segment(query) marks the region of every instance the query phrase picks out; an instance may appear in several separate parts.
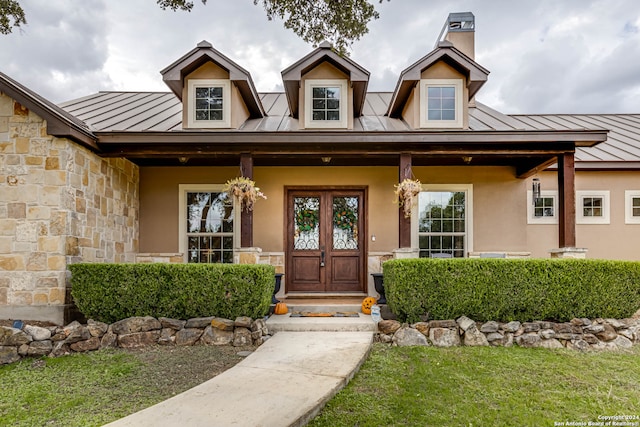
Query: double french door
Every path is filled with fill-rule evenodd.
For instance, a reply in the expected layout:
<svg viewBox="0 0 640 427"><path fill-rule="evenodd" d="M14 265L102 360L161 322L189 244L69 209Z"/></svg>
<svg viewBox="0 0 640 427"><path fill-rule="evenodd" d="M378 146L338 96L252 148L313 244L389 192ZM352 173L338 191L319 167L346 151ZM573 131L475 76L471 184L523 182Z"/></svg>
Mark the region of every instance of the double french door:
<svg viewBox="0 0 640 427"><path fill-rule="evenodd" d="M365 189L307 189L303 190L291 189L287 191L287 263L286 280L287 292L365 292L365 267L364 263L365 225L364 207Z"/></svg>

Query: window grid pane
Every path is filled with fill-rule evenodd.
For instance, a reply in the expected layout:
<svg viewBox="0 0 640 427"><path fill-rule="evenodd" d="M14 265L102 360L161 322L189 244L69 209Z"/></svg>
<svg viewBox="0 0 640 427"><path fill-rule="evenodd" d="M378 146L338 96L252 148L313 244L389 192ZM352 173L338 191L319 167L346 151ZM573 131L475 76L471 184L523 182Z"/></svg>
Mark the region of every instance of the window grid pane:
<svg viewBox="0 0 640 427"><path fill-rule="evenodd" d="M312 120L317 121L340 121L340 87L314 87L312 91Z"/></svg>
<svg viewBox="0 0 640 427"><path fill-rule="evenodd" d="M581 200L583 200L583 216L588 217L603 217L603 208L602 210L603 202L603 197L585 197Z"/></svg>
<svg viewBox="0 0 640 427"><path fill-rule="evenodd" d="M419 243L420 257L445 257L449 255L453 257L464 257L466 236L465 218L466 192L434 191L432 192L421 192L419 198Z"/></svg>
<svg viewBox="0 0 640 427"><path fill-rule="evenodd" d="M195 120L216 121L223 121L223 87L197 87L195 93Z"/></svg>
<svg viewBox="0 0 640 427"><path fill-rule="evenodd" d="M547 217L554 217L554 201L553 197L542 197L535 200L534 211L534 217L538 218Z"/></svg>
<svg viewBox="0 0 640 427"><path fill-rule="evenodd" d="M206 192L187 192L187 227L188 251L188 263L206 263L233 262L233 234L234 226L233 221L234 213L232 204L227 199L226 193Z"/></svg>
<svg viewBox="0 0 640 427"><path fill-rule="evenodd" d="M632 216L635 217L640 217L640 197L632 197L632 203L631 201L632 207Z"/></svg>
<svg viewBox="0 0 640 427"><path fill-rule="evenodd" d="M455 87L451 86L438 87L430 86L427 89L427 120L440 120L455 121L456 117L455 104Z"/></svg>

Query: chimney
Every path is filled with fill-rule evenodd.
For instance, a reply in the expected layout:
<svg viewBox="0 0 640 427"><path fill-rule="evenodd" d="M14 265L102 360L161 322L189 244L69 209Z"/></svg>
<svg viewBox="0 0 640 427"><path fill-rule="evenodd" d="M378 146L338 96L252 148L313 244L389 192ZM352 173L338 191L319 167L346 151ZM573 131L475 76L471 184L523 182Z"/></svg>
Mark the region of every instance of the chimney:
<svg viewBox="0 0 640 427"><path fill-rule="evenodd" d="M445 40L453 44L456 49L457 49L473 60L475 60L475 18L472 12L463 12L459 13L450 13L438 39L438 44Z"/></svg>

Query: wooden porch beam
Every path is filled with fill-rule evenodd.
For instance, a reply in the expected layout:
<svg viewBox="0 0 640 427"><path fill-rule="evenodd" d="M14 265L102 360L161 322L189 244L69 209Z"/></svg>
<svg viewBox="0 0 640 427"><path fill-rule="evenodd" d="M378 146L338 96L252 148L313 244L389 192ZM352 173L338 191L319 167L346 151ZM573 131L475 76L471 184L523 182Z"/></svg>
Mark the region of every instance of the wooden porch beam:
<svg viewBox="0 0 640 427"><path fill-rule="evenodd" d="M403 208L399 207L399 248L411 248L411 218L405 218ZM412 155L409 153L401 153L399 161L399 182L401 182L405 179L412 179Z"/></svg>
<svg viewBox="0 0 640 427"><path fill-rule="evenodd" d="M557 157L558 163L558 199L559 229L559 248L572 248L576 246L576 224L575 219L576 215L575 184L575 164L574 153L565 153Z"/></svg>
<svg viewBox="0 0 640 427"><path fill-rule="evenodd" d="M243 210L241 213L241 247L246 248L253 247L253 211L247 211ZM253 179L253 156L249 153L242 153L240 157L240 172L241 176L251 179Z"/></svg>

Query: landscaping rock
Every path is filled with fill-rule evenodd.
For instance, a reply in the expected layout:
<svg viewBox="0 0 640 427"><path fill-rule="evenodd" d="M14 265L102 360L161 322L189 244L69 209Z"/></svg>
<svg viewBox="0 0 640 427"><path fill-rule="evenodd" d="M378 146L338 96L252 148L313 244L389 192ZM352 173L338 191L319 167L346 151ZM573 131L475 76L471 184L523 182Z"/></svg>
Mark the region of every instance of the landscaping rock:
<svg viewBox="0 0 640 427"><path fill-rule="evenodd" d="M618 336L618 335L615 330L614 327L609 324L604 324L604 331L595 334L599 339L606 342L615 340Z"/></svg>
<svg viewBox="0 0 640 427"><path fill-rule="evenodd" d="M176 331L174 329L170 328L162 328L160 337L158 340L158 344L161 345L174 345L175 343L175 335Z"/></svg>
<svg viewBox="0 0 640 427"><path fill-rule="evenodd" d="M464 334L464 346L490 346L486 336L476 328L474 327L468 329Z"/></svg>
<svg viewBox="0 0 640 427"><path fill-rule="evenodd" d="M256 320L252 322L250 330L253 332L259 331L263 333L263 336L267 334L263 332L266 330L266 323L264 319L256 319Z"/></svg>
<svg viewBox="0 0 640 427"><path fill-rule="evenodd" d="M253 341L251 336L251 332L248 328L238 327L234 329L233 338L233 346L238 347L252 345Z"/></svg>
<svg viewBox="0 0 640 427"><path fill-rule="evenodd" d="M567 333L556 333L554 338L567 341L571 341L581 339L583 339L583 335L581 334Z"/></svg>
<svg viewBox="0 0 640 427"><path fill-rule="evenodd" d="M21 359L15 346L0 346L0 365L13 363Z"/></svg>
<svg viewBox="0 0 640 427"><path fill-rule="evenodd" d="M521 325L524 330L524 333L537 332L540 330L540 324L535 322L526 322Z"/></svg>
<svg viewBox="0 0 640 427"><path fill-rule="evenodd" d="M26 357L28 354L29 348L29 344L23 344L18 347L18 354L23 357Z"/></svg>
<svg viewBox="0 0 640 427"><path fill-rule="evenodd" d="M534 323L538 323L540 326L540 330L549 329L553 329L553 322L543 321L539 321Z"/></svg>
<svg viewBox="0 0 640 427"><path fill-rule="evenodd" d="M591 320L586 318L575 318L570 321L570 322L572 325L579 326L588 326L592 324Z"/></svg>
<svg viewBox="0 0 640 427"><path fill-rule="evenodd" d="M458 325L455 320L433 320L428 323L429 328L440 328L457 329Z"/></svg>
<svg viewBox="0 0 640 427"><path fill-rule="evenodd" d="M212 320L216 318L214 317L204 317L200 318L194 318L187 320L185 325L184 328L201 328L201 329L205 328L210 325L211 325Z"/></svg>
<svg viewBox="0 0 640 427"><path fill-rule="evenodd" d="M486 334L487 333L493 333L498 331L500 326L497 322L493 321L490 321L485 323L481 326L480 331Z"/></svg>
<svg viewBox="0 0 640 427"><path fill-rule="evenodd" d="M393 339L393 335L381 334L380 333L379 338L381 343L392 343Z"/></svg>
<svg viewBox="0 0 640 427"><path fill-rule="evenodd" d="M617 331L619 335L624 337L630 340L630 341L634 341L635 337L633 332L629 329L623 329Z"/></svg>
<svg viewBox="0 0 640 427"><path fill-rule="evenodd" d="M204 330L196 328L191 328L185 327L190 324L187 322L184 329L183 329L175 333L175 344L178 346L190 346L194 345L201 336Z"/></svg>
<svg viewBox="0 0 640 427"><path fill-rule="evenodd" d="M538 346L543 348L550 349L557 349L564 348L564 347L561 342L556 339L552 338L550 339L544 339L540 342Z"/></svg>
<svg viewBox="0 0 640 427"><path fill-rule="evenodd" d="M63 341L57 341L53 346L53 350L49 353L49 357L61 357L59 356L67 355L71 353L70 347Z"/></svg>
<svg viewBox="0 0 640 427"><path fill-rule="evenodd" d="M540 336L544 339L546 340L554 338L556 336L556 332L552 329L545 329L540 331Z"/></svg>
<svg viewBox="0 0 640 427"><path fill-rule="evenodd" d="M117 347L118 340L117 342L118 337L110 329L102 336L100 344L100 349L109 348L113 348Z"/></svg>
<svg viewBox="0 0 640 427"><path fill-rule="evenodd" d="M611 342L616 345L619 348L625 349L629 349L633 347L633 342L627 338L623 336L619 336L614 340Z"/></svg>
<svg viewBox="0 0 640 427"><path fill-rule="evenodd" d="M29 356L43 356L47 355L51 352L53 348L53 343L49 340L45 340L41 341L34 341L29 344L29 348L27 354Z"/></svg>
<svg viewBox="0 0 640 427"><path fill-rule="evenodd" d="M517 321L511 321L501 326L501 329L507 332L511 332L513 333L518 331L521 326L521 323Z"/></svg>
<svg viewBox="0 0 640 427"><path fill-rule="evenodd" d="M105 323L89 319L87 323L87 328L89 332L92 337L101 337L107 332L109 325Z"/></svg>
<svg viewBox="0 0 640 427"><path fill-rule="evenodd" d="M154 345L156 344L160 336L161 332L160 330L156 330L152 331L131 333L131 334L118 335L118 343L120 347L125 348L137 348Z"/></svg>
<svg viewBox="0 0 640 427"><path fill-rule="evenodd" d="M464 332L465 332L472 328L477 329L475 322L469 318L465 316L462 316L456 320L457 323L460 328Z"/></svg>
<svg viewBox="0 0 640 427"><path fill-rule="evenodd" d="M33 340L38 341L49 340L52 335L50 330L46 328L36 326L28 325L24 325L23 331L31 336Z"/></svg>
<svg viewBox="0 0 640 427"><path fill-rule="evenodd" d="M570 323L558 323L553 325L553 329L556 333L561 334L582 334L583 332L583 328L579 326L576 326Z"/></svg>
<svg viewBox="0 0 640 427"><path fill-rule="evenodd" d="M428 346L429 344L426 337L421 333L417 330L409 327L405 327L396 331L393 337L393 342L397 345L402 347L405 346Z"/></svg>
<svg viewBox="0 0 640 427"><path fill-rule="evenodd" d="M430 328L428 323L426 322L419 322L411 326L417 330L424 335L428 337Z"/></svg>
<svg viewBox="0 0 640 427"><path fill-rule="evenodd" d="M234 330L235 322L231 320L222 318L217 318L217 317L212 319L210 323L213 328L225 331L232 331Z"/></svg>
<svg viewBox="0 0 640 427"><path fill-rule="evenodd" d="M589 344L595 344L599 342L598 338L595 335L591 334L584 334L583 336L583 340L584 340Z"/></svg>
<svg viewBox="0 0 640 427"><path fill-rule="evenodd" d="M233 342L234 334L232 331L228 331L219 329L209 326L205 330L201 338L201 343L208 345L228 345Z"/></svg>
<svg viewBox="0 0 640 427"><path fill-rule="evenodd" d="M437 347L446 347L459 346L461 343L460 337L456 327L455 330L447 328L429 328L429 338L432 344Z"/></svg>
<svg viewBox="0 0 640 427"><path fill-rule="evenodd" d="M135 333L159 330L163 327L157 319L149 316L144 317L133 317L121 320L114 323L111 326L113 333L120 335L127 335Z"/></svg>
<svg viewBox="0 0 640 427"><path fill-rule="evenodd" d="M385 334L392 335L397 331L399 330L402 325L401 323L395 320L381 320L378 324L377 326L380 333Z"/></svg>
<svg viewBox="0 0 640 427"><path fill-rule="evenodd" d="M527 348L538 347L541 341L540 335L533 333L529 333L516 337L515 341L519 346Z"/></svg>
<svg viewBox="0 0 640 427"><path fill-rule="evenodd" d="M486 336L488 342L493 345L502 345L504 342L504 335L498 332L491 332L493 333L488 333Z"/></svg>
<svg viewBox="0 0 640 427"><path fill-rule="evenodd" d="M181 320L163 317L161 317L157 320L159 320L163 328L168 328L172 329L176 331L180 330L185 327L186 322L185 320Z"/></svg>
<svg viewBox="0 0 640 427"><path fill-rule="evenodd" d="M234 326L236 327L240 327L250 329L253 322L253 320L249 317L244 316L240 317L237 317L234 322Z"/></svg>
<svg viewBox="0 0 640 427"><path fill-rule="evenodd" d="M626 323L622 321L615 319L604 319L605 322L616 330L625 329L628 327Z"/></svg>
<svg viewBox="0 0 640 427"><path fill-rule="evenodd" d="M262 331L251 331L251 336L254 341L261 337L262 335Z"/></svg>
<svg viewBox="0 0 640 427"><path fill-rule="evenodd" d="M581 351L585 351L589 350L590 346L585 340L581 339L577 339L577 340L567 342L567 348L570 349Z"/></svg>
<svg viewBox="0 0 640 427"><path fill-rule="evenodd" d="M0 346L17 346L31 342L33 340L31 336L21 330L16 328L0 326Z"/></svg>
<svg viewBox="0 0 640 427"><path fill-rule="evenodd" d="M593 324L584 328L584 332L595 334L603 332L605 331L604 325L600 324Z"/></svg>
<svg viewBox="0 0 640 427"><path fill-rule="evenodd" d="M93 335L91 338L85 341L81 341L74 343L70 345L71 350L78 352L82 352L93 351L99 349L101 344L101 338Z"/></svg>
<svg viewBox="0 0 640 427"><path fill-rule="evenodd" d="M88 328L78 323L72 326L72 324L68 325L65 329L65 333L67 336L64 343L71 344L79 341L88 340L91 336Z"/></svg>

